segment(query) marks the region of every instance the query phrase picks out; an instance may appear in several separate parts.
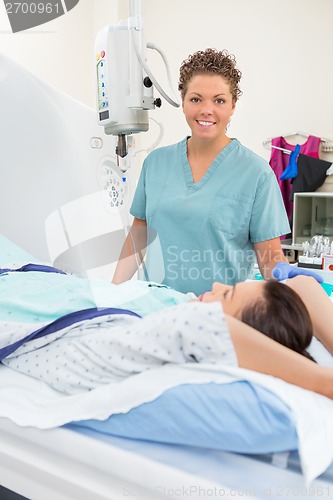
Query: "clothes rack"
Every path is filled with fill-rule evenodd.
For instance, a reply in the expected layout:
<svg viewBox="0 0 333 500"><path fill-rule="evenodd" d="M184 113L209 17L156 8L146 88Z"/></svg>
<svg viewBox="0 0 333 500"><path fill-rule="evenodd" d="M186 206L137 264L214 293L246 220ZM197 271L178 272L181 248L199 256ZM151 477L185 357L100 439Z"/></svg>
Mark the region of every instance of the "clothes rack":
<svg viewBox="0 0 333 500"><path fill-rule="evenodd" d="M271 143L273 138L269 138L264 141L263 142L264 147L267 149L272 149L272 148L280 150L286 154L291 154L291 151L287 149L272 145ZM282 137L286 138L294 136L300 136L306 138L308 138L311 134L305 132L299 131L295 132L289 133L288 134L284 134ZM324 138L320 138L321 142L328 146L333 146L333 140Z"/></svg>

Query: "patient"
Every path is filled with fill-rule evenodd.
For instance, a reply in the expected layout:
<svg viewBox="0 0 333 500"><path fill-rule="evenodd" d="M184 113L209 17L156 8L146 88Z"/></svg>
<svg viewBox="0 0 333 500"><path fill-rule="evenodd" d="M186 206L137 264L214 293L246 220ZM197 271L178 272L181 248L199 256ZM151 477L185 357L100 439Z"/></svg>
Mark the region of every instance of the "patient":
<svg viewBox="0 0 333 500"><path fill-rule="evenodd" d="M237 318L280 343L299 353L311 358L306 351L311 341L313 334L333 356L333 330L332 323L333 305L330 299L322 287L312 276L298 276L287 281L286 286L273 280L265 281L252 281L240 283L234 286L225 285L220 283L214 283L211 291L201 295L198 299L205 302L220 300L225 313Z"/></svg>
<svg viewBox="0 0 333 500"><path fill-rule="evenodd" d="M313 360L311 356L307 351L313 336L313 329L308 311L300 297L301 289L297 293L292 289L291 280L287 282L290 286L286 286L275 280L257 281L239 283L233 286L221 284L217 282L213 284L212 290L200 296L199 300L203 302L210 302L218 300L222 303L224 313L231 315L285 346ZM297 283L302 280L296 279Z"/></svg>
<svg viewBox="0 0 333 500"><path fill-rule="evenodd" d="M322 320L331 312L332 305L325 292L313 278L300 276L290 280L290 289L281 283L261 282L240 283L233 287L214 284L212 291L205 294L197 300L183 303L153 313L142 318L121 314L101 317L80 322L44 337L27 342L6 358L3 363L14 369L44 381L57 390L67 394L73 394L91 389L169 363L201 363L217 365L238 366L281 378L288 382L333 398L333 370L318 365L256 330L243 321L258 327L257 322L264 322L260 327L267 334L286 333L293 324L302 325L303 340L291 347L303 354L312 337L312 325L317 336L329 350L333 352L332 335ZM24 297L29 296L30 305L36 294L36 280L41 273L24 273L25 284ZM62 288L64 293L70 289L69 283L74 281L71 276L61 275L56 277L49 275L49 289L45 288L45 295L52 286L52 281L56 280L58 293ZM12 330L17 325L22 329L22 323L16 323L13 316L1 325ZM302 294L306 291L304 301L310 313L311 321L304 305L294 293ZM268 307L267 297L273 294L275 298ZM18 277L12 275L7 278L8 285ZM33 284L30 297L28 287L30 277ZM111 285L117 293L122 285ZM308 301L313 299L312 292L315 296L314 307ZM270 314L279 315L279 320L275 321ZM292 336L298 335L298 329L293 328ZM9 286L3 296L4 303L8 294ZM168 289L160 288L161 293L168 294ZM57 293L57 300L61 300L61 294ZM82 289L77 289L77 295L82 293ZM86 280L81 279L81 288ZM279 342L290 343L280 338ZM21 313L25 309L21 303ZM319 317L318 303L321 308Z"/></svg>

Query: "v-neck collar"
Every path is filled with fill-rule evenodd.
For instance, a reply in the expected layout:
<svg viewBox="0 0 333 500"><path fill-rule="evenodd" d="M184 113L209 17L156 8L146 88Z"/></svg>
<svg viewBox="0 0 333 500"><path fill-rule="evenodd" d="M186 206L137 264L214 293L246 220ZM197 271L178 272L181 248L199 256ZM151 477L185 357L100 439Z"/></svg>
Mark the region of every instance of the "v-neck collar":
<svg viewBox="0 0 333 500"><path fill-rule="evenodd" d="M187 152L187 141L189 138L189 136L182 141L181 146L181 156L182 166L184 174L187 187L192 190L198 190L205 184L221 163L228 154L236 147L237 143L237 139L232 139L230 143L222 150L214 160L203 177L199 181L195 183L193 180L192 170L188 161Z"/></svg>

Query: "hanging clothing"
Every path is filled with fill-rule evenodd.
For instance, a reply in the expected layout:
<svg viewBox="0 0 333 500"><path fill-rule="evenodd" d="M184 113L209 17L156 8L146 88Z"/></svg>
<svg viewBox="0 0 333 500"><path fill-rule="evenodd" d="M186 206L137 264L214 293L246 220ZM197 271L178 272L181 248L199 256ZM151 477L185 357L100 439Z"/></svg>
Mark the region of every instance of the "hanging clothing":
<svg viewBox="0 0 333 500"><path fill-rule="evenodd" d="M324 182L326 180L327 172L331 165L331 163L317 158L313 158L306 155L300 154L297 161L298 169L298 173L296 177L292 181L292 186L291 201L293 198L293 194L297 192L309 192L316 191Z"/></svg>
<svg viewBox="0 0 333 500"><path fill-rule="evenodd" d="M278 149L272 147L271 155L269 163L275 174L279 184L286 210L289 220L291 220L293 207L293 204L291 200L292 190L292 179L279 179L288 165L290 160L289 155ZM300 154L306 155L315 158L319 158L319 153L321 138L310 135L306 141L306 142L300 145ZM271 144L274 146L292 151L295 151L296 146L287 142L287 140L281 136L272 139Z"/></svg>

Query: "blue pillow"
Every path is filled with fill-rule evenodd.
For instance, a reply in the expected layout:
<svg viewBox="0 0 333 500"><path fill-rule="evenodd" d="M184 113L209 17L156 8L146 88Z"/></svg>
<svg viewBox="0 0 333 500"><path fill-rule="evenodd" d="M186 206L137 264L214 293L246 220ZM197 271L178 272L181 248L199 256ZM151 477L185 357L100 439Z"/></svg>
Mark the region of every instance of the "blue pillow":
<svg viewBox="0 0 333 500"><path fill-rule="evenodd" d="M164 443L185 445L233 452L257 454L278 452L298 449L297 435L290 410L278 397L263 387L247 381L237 381L226 384L215 383L182 385L168 390L154 401L140 405L125 414L114 414L104 421L90 420L70 423L70 427L83 427L105 434L133 439Z"/></svg>

